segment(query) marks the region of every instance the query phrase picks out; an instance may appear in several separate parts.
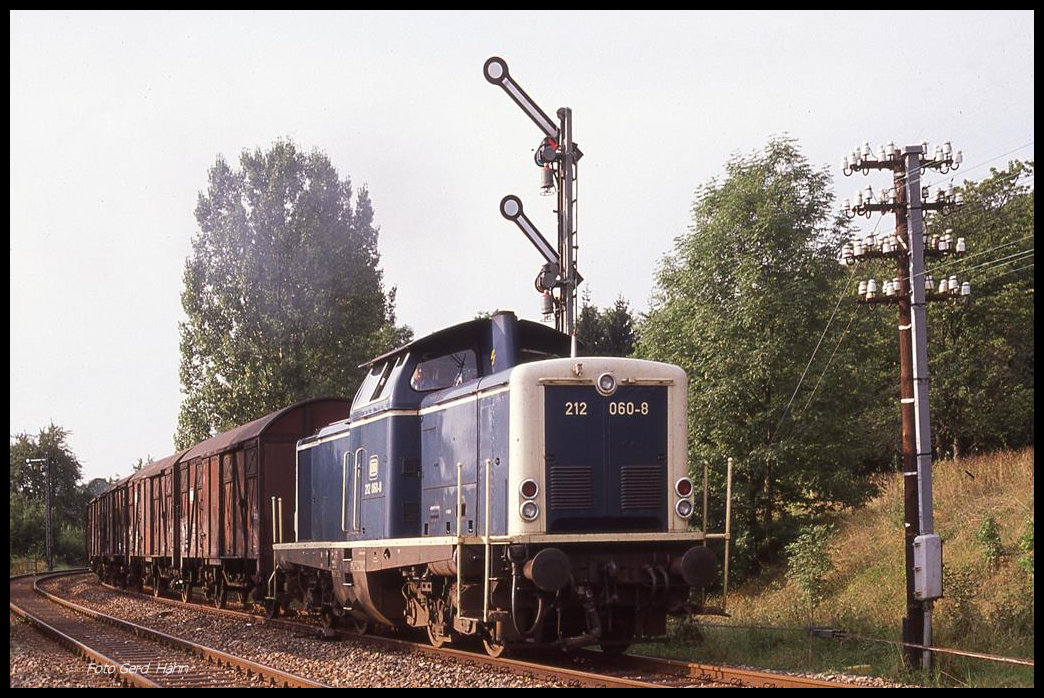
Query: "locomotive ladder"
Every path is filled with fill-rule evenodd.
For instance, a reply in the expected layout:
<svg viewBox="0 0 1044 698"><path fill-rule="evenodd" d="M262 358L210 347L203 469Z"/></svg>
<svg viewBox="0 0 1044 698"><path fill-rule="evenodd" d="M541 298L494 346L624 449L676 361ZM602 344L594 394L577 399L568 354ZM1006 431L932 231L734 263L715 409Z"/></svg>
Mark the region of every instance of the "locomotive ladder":
<svg viewBox="0 0 1044 698"><path fill-rule="evenodd" d="M488 623L489 617L489 601L491 569L490 501L490 475L491 459L487 458L485 464L484 532L483 539L484 556L483 565L483 607L482 618L468 618L463 615L462 598L463 574L464 546L461 528L463 516L463 484L462 479L463 465L462 461L457 463L457 512L456 521L457 553L457 574L456 597L458 616L461 620Z"/></svg>

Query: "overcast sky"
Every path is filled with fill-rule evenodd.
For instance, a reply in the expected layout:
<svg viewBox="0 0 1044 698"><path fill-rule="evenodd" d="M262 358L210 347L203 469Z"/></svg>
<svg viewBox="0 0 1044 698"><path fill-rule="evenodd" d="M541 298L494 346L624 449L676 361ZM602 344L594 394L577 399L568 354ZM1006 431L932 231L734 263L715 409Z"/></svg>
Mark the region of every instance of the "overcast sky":
<svg viewBox="0 0 1044 698"><path fill-rule="evenodd" d="M793 136L813 165L830 168L840 198L867 184L886 185L888 176L843 178L839 160L859 142L909 144L950 140L964 151L965 166L947 177L929 173L927 182L984 178L991 167L1034 156L1034 12L774 12L594 13L311 12L307 13L15 12L11 16L11 307L11 434L37 431L51 422L67 428L86 477L126 475L139 457L169 455L180 402L178 332L183 269L196 228L193 207L217 155L234 164L244 149L267 148L280 137L325 152L342 176L368 188L373 201L386 283L397 288L397 317L419 336L499 307L540 320L532 281L543 259L498 210L501 197L517 193L534 223L553 240L553 199L540 197L532 153L543 135L501 90L483 80L482 65L493 54L505 58L513 77L549 115L564 105L573 109L574 139L585 153L579 169L579 265L595 305L608 306L621 294L638 313L647 309L657 266L687 228L694 189L721 173L730 155L754 153L776 135Z"/></svg>

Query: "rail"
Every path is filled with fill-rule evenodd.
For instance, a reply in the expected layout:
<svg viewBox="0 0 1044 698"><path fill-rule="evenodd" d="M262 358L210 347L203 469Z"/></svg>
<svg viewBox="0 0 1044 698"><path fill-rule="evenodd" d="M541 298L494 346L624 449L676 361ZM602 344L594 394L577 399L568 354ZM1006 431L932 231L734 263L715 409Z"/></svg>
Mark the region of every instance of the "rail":
<svg viewBox="0 0 1044 698"><path fill-rule="evenodd" d="M138 686L157 687L158 683L130 666L119 657L119 650L92 647L86 643L102 642L104 638L74 638L71 623L63 622L64 629L52 618L44 618L48 610L38 604L34 609L32 598L39 597L87 618L101 622L146 641L174 648L201 658L219 670L223 667L234 667L250 676L260 676L274 685L286 687L324 687L323 684L262 664L102 613L65 599L40 587L40 582L67 575L82 574L87 570L80 569L35 577L29 596L24 589L30 575L23 575L18 579L23 589L12 588L10 608L60 642L116 673ZM133 642L135 658L142 649ZM208 685L205 678L190 685ZM114 646L126 648L129 644L124 640ZM139 665L147 663L134 659L134 664ZM187 685L180 681L179 686Z"/></svg>

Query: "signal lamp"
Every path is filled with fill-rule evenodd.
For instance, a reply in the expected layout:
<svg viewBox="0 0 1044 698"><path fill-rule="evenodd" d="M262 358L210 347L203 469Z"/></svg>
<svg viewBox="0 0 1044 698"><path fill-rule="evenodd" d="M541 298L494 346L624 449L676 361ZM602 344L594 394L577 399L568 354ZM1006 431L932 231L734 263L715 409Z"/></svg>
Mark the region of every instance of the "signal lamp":
<svg viewBox="0 0 1044 698"><path fill-rule="evenodd" d="M528 500L535 498L539 493L539 485L534 479L527 479L520 483L519 490L520 495L525 499Z"/></svg>
<svg viewBox="0 0 1044 698"><path fill-rule="evenodd" d="M676 493L681 497L687 497L691 495L693 491L693 483L688 477L682 477L675 484Z"/></svg>

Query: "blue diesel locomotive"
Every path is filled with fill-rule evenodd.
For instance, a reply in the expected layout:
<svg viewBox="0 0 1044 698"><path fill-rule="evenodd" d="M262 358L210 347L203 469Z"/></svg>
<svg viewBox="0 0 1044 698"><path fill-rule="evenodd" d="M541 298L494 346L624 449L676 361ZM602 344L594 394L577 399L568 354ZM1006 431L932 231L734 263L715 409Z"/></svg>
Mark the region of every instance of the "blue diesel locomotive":
<svg viewBox="0 0 1044 698"><path fill-rule="evenodd" d="M473 636L494 656L516 646L600 647L609 652L622 651L635 640L665 634L667 614L692 610L692 590L704 588L717 578L717 562L703 531L690 529L695 495L686 460L686 376L678 366L634 359L570 356L570 337L556 330L503 312L442 330L372 360L346 419L298 442L294 540L273 545L276 570L268 582L269 611L276 613L294 600L320 613L327 624L424 628L433 646Z"/></svg>

